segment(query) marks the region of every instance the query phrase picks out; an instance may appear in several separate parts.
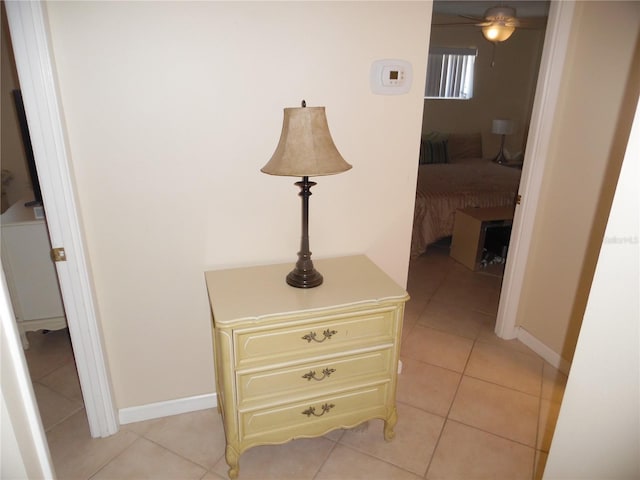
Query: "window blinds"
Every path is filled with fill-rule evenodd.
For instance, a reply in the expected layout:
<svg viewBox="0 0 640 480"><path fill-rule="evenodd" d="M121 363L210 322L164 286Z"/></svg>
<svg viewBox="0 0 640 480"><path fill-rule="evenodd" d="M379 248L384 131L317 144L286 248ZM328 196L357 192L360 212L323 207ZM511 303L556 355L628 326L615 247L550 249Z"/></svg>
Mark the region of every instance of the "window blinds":
<svg viewBox="0 0 640 480"><path fill-rule="evenodd" d="M446 98L469 99L473 97L473 81L474 65L477 52L476 48L432 48L429 53L428 60L425 98Z"/></svg>

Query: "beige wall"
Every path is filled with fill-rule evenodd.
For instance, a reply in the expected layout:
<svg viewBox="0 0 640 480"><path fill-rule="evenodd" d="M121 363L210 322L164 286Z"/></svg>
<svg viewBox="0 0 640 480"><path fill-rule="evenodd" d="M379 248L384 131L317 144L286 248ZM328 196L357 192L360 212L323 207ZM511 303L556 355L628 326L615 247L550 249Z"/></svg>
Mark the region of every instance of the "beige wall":
<svg viewBox="0 0 640 480"><path fill-rule="evenodd" d="M300 235L300 202L295 178L271 177L259 171L272 155L279 137L284 107L298 106L303 98L309 106L325 105L334 141L353 169L344 174L320 178L311 198L311 248L316 258L365 252L403 286L406 282L422 112L431 2L276 3L212 2L49 2L47 9L73 168L84 225L117 405L121 408L212 392L214 388L209 311L203 276L204 270L239 265L295 261ZM369 91L369 71L372 60L398 57L412 62L416 75L410 95L376 96Z"/></svg>
<svg viewBox="0 0 640 480"><path fill-rule="evenodd" d="M543 181L539 206L517 319L517 323L567 360L571 361L582 319L608 212L623 154L640 83L638 76L640 65L636 51L640 20L640 3L636 2L577 2L575 23L572 31L550 152Z"/></svg>
<svg viewBox="0 0 640 480"><path fill-rule="evenodd" d="M536 29L517 29L511 38L495 47L483 37L480 28L473 26L433 26L431 32L431 46L446 47L474 47L479 50L475 65L474 96L471 100L425 100L423 132L436 131L450 133L482 133L484 156L489 158L498 152L500 137L491 133L492 120L496 118L512 118L516 124L514 134L506 137L505 146L512 155L523 151L528 129L544 37L544 28ZM460 18L442 15L434 16L434 23L460 22ZM490 65L494 54L494 67Z"/></svg>
<svg viewBox="0 0 640 480"><path fill-rule="evenodd" d="M640 286L640 259L638 242L640 214L640 205L638 197L638 181L640 174L640 108L636 113L605 234L583 322L545 470L545 479L640 479L640 462L638 455L640 448L640 343L637 338L640 331L640 305L638 301ZM635 237L636 241L615 242L614 239L628 239ZM621 148L627 147L627 142L623 139Z"/></svg>
<svg viewBox="0 0 640 480"><path fill-rule="evenodd" d="M1 25L0 52L1 65L0 70L0 103L1 107L0 128L1 145L0 150L0 168L9 170L13 175L13 179L6 188L2 187L3 199L3 207L7 207L17 201L27 197L31 201L33 193L28 172L25 153L22 142L19 125L15 111L12 90L19 88L18 78L12 52L4 2L0 9L2 13Z"/></svg>

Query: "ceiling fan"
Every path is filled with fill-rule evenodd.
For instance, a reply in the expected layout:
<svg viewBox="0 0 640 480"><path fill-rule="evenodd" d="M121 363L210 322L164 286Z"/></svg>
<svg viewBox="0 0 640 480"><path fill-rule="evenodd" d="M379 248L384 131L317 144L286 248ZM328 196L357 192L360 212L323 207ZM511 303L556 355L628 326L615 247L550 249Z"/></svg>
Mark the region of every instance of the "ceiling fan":
<svg viewBox="0 0 640 480"><path fill-rule="evenodd" d="M433 26L464 26L473 25L481 28L484 37L489 41L495 43L503 42L509 38L517 28L542 28L546 23L546 17L534 17L518 18L516 15L516 9L512 7L499 5L487 9L482 17L473 16L460 14L459 17L470 20L472 22L454 22L434 23Z"/></svg>

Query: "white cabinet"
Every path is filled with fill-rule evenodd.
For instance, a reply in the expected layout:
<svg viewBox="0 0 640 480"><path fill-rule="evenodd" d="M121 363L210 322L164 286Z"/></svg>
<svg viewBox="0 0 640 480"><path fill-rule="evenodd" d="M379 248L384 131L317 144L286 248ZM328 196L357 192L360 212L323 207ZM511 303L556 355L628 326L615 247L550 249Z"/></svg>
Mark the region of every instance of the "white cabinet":
<svg viewBox="0 0 640 480"><path fill-rule="evenodd" d="M1 258L20 334L25 348L29 346L24 332L43 329L54 330L66 327L66 321L54 264L50 256L51 249L45 219L36 219L33 208L25 207L22 201L13 205L0 217L1 235Z"/></svg>
<svg viewBox="0 0 640 480"><path fill-rule="evenodd" d="M383 435L387 441L393 438L397 415L395 402L399 349L404 307L409 295L365 256L313 260L325 280L321 286L309 289L297 289L286 284L285 278L292 264L253 267L207 272L206 278L213 315L216 377L219 410L222 414L227 444L226 455L230 478L237 478L239 471L239 456L247 449L257 445L282 443L295 438L321 436L334 429L353 427L372 418L384 419Z"/></svg>

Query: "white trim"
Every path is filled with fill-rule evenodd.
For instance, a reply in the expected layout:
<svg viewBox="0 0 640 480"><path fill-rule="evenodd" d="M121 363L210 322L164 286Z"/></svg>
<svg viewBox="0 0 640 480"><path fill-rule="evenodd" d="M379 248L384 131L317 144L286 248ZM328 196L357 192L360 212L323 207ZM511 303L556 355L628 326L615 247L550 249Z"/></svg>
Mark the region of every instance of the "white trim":
<svg viewBox="0 0 640 480"><path fill-rule="evenodd" d="M124 408L119 410L119 416L120 424L125 424L169 416L217 407L217 394L213 393L154 403L133 407Z"/></svg>
<svg viewBox="0 0 640 480"><path fill-rule="evenodd" d="M48 479L55 478L53 467L45 434L28 371L7 286L4 271L0 271L0 328L2 339L3 356L2 393L2 402L7 403L6 407L12 421L16 421L17 425L13 425L14 430L21 430L21 441L17 440L25 469L35 477L34 465L28 465L26 460L33 458L30 454L34 453L38 461L37 466L40 471L38 477ZM4 389L8 387L14 387L17 382L17 389L11 388L11 396L19 400L20 406L19 413L6 401ZM10 361L5 361L8 355Z"/></svg>
<svg viewBox="0 0 640 480"><path fill-rule="evenodd" d="M568 375L571 364L550 348L522 327L517 327L517 339L527 346L551 365Z"/></svg>
<svg viewBox="0 0 640 480"><path fill-rule="evenodd" d="M48 229L52 247L64 247L68 261L55 263L70 332L91 435L95 437L102 437L117 433L118 426L108 370L103 352L102 336L99 327L80 225L71 177L62 116L60 111L57 87L49 41L43 2L6 1L6 8L16 64L26 112L47 218Z"/></svg>
<svg viewBox="0 0 640 480"><path fill-rule="evenodd" d="M506 264L503 284L497 316L495 332L499 337L507 339L515 338L517 333L516 320L531 244L531 239L539 201L543 176L545 170L554 123L555 112L560 90L572 21L574 13L575 1L551 1L546 35L532 114L531 125L520 186L521 204L516 207L513 223L509 254Z"/></svg>

